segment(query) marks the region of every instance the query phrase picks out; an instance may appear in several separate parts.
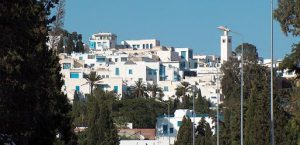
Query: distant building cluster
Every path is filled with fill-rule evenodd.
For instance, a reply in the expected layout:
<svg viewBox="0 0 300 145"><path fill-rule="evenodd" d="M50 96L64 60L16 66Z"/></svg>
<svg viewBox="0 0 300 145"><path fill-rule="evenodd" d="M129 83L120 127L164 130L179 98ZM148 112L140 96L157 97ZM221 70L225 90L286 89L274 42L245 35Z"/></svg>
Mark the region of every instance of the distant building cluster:
<svg viewBox="0 0 300 145"><path fill-rule="evenodd" d="M221 87L218 80L223 76L220 70L222 63L228 60L232 52L231 45L232 38L226 33L220 38L221 57L213 55L206 55L194 54L192 48L179 48L162 46L159 40L154 39L138 40L122 40L121 44L117 44L117 35L110 33L98 33L92 35L89 39L89 45L90 51L87 53L73 53L70 55L63 53L59 54L61 67L62 67L61 73L63 74L64 84L63 90L72 102L75 90L83 97L91 91L87 79L84 77L94 70L102 78L98 83L97 81L94 87L109 91L114 91L120 99L126 92L128 87L132 86L136 81L141 80L146 84L156 84L163 89L163 100L174 99L176 90L179 84L184 81L190 83L192 88L195 87L201 90L202 95L213 103L217 103L217 89ZM296 75L292 72L285 71L280 74L285 77L293 77ZM270 65L268 60L259 62L266 66ZM222 94L220 94L220 99L222 103Z"/></svg>
<svg viewBox="0 0 300 145"><path fill-rule="evenodd" d="M218 102L222 103L223 98L220 81L223 75L220 69L223 63L227 61L232 55L232 37L227 34L224 30L224 35L220 37L220 43L221 57L214 55L194 54L193 49L189 48L185 48L169 47L161 45L160 41L155 39L131 40L122 40L121 44L117 44L117 35L110 33L97 33L92 35L89 39L89 47L90 51L86 53L73 53L69 54L63 53L59 54L61 67L61 71L64 81L64 85L62 89L72 103L75 91L83 98L92 91L86 76L92 72L96 72L102 79L95 83L95 87L107 91L114 91L120 100L127 92L129 87L133 86L139 80L145 83L145 85L156 84L162 89L163 93L162 100L176 99L176 88L183 82L188 82L193 89L189 93L196 90L201 90L201 94L215 106ZM162 116L157 118L157 124L155 130L142 129L138 130L125 129L118 132L123 135L134 134L136 138L142 138L143 134L147 134L148 138L152 138L156 133L156 140L149 140L139 141L140 143L155 144L167 144L169 139L173 144L177 134L183 116L191 116L191 110L177 110L172 117ZM202 117L214 128L213 118L202 114L195 118L198 123ZM284 71L278 71L277 74L287 78L292 78L296 76L294 72ZM260 59L259 64L270 67L270 59ZM123 140L121 144L136 144L136 142ZM273 66L277 68L281 61L277 61Z"/></svg>

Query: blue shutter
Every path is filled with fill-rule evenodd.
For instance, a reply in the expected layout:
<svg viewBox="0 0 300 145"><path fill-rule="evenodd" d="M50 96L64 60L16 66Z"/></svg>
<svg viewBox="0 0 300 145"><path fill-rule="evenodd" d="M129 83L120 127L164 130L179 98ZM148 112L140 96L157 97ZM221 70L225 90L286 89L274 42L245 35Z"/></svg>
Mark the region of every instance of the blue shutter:
<svg viewBox="0 0 300 145"><path fill-rule="evenodd" d="M79 78L79 73L71 72L70 73L70 78Z"/></svg>
<svg viewBox="0 0 300 145"><path fill-rule="evenodd" d="M114 86L114 90L112 90L116 93L118 93L118 86Z"/></svg>
<svg viewBox="0 0 300 145"><path fill-rule="evenodd" d="M115 75L119 75L120 71L119 73L119 68L115 68Z"/></svg>
<svg viewBox="0 0 300 145"><path fill-rule="evenodd" d="M80 90L80 86L76 86L75 89L78 93Z"/></svg>
<svg viewBox="0 0 300 145"><path fill-rule="evenodd" d="M91 49L95 49L95 45L96 47L95 42L90 41L90 47Z"/></svg>

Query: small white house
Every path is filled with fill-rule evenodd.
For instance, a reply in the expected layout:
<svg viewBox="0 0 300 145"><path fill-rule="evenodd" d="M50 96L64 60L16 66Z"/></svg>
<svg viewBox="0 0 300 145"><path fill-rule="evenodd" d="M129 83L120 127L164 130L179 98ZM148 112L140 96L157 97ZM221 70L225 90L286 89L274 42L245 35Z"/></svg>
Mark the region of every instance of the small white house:
<svg viewBox="0 0 300 145"><path fill-rule="evenodd" d="M184 109L179 109L175 111L174 115L170 115L168 118L168 115L164 115L157 118L156 129L156 137L159 142L168 142L170 139L170 143L173 144L174 144L175 141L180 127L182 124L182 120L184 116L190 117L192 122L195 120L195 124L194 122L195 128L204 116L205 121L209 123L211 128L215 128L214 127L215 125L213 121L213 119L211 116L210 118L208 114L197 114L195 115L195 119L192 118L192 110ZM214 130L212 129L213 134L214 132Z"/></svg>

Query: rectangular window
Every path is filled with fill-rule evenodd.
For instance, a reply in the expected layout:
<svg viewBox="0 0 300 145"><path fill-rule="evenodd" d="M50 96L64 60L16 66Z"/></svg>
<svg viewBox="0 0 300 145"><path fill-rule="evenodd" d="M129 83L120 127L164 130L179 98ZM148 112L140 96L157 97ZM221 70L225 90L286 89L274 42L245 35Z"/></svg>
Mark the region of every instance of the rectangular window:
<svg viewBox="0 0 300 145"><path fill-rule="evenodd" d="M186 51L181 51L181 59L186 59Z"/></svg>
<svg viewBox="0 0 300 145"><path fill-rule="evenodd" d="M95 55L88 55L88 59L95 59Z"/></svg>
<svg viewBox="0 0 300 145"><path fill-rule="evenodd" d="M146 44L146 48L148 49L149 48L149 44Z"/></svg>
<svg viewBox="0 0 300 145"><path fill-rule="evenodd" d="M127 58L126 57L122 57L121 60L121 62L126 62L127 60Z"/></svg>
<svg viewBox="0 0 300 145"><path fill-rule="evenodd" d="M119 69L120 68L115 68L115 75L119 75L120 74Z"/></svg>
<svg viewBox="0 0 300 145"><path fill-rule="evenodd" d="M169 130L170 134L174 133L174 128L170 128L170 132Z"/></svg>
<svg viewBox="0 0 300 145"><path fill-rule="evenodd" d="M197 68L198 65L195 61L194 66L194 68Z"/></svg>
<svg viewBox="0 0 300 145"><path fill-rule="evenodd" d="M133 74L132 69L129 69L128 72L128 74Z"/></svg>
<svg viewBox="0 0 300 145"><path fill-rule="evenodd" d="M96 45L95 46L95 42L90 41L90 47L91 49L95 49Z"/></svg>
<svg viewBox="0 0 300 145"><path fill-rule="evenodd" d="M113 88L114 93L118 93L118 86L114 86L114 90Z"/></svg>
<svg viewBox="0 0 300 145"><path fill-rule="evenodd" d="M63 63L63 69L70 69L71 68L71 64L69 63Z"/></svg>
<svg viewBox="0 0 300 145"><path fill-rule="evenodd" d="M177 121L177 125L179 128L182 124L182 121Z"/></svg>
<svg viewBox="0 0 300 145"><path fill-rule="evenodd" d="M153 44L150 44L150 48L154 47L153 46Z"/></svg>
<svg viewBox="0 0 300 145"><path fill-rule="evenodd" d="M152 75L152 69L148 69L148 75Z"/></svg>
<svg viewBox="0 0 300 145"><path fill-rule="evenodd" d="M143 44L143 49L145 49L145 44Z"/></svg>
<svg viewBox="0 0 300 145"><path fill-rule="evenodd" d="M96 60L98 62L105 62L105 58L101 57L97 57Z"/></svg>
<svg viewBox="0 0 300 145"><path fill-rule="evenodd" d="M118 62L118 60L119 59L115 58L115 62Z"/></svg>
<svg viewBox="0 0 300 145"><path fill-rule="evenodd" d="M163 134L167 134L168 132L168 125L163 125Z"/></svg>
<svg viewBox="0 0 300 145"><path fill-rule="evenodd" d="M190 54L188 54L190 59L194 58L193 57L193 50L189 50L188 53Z"/></svg>
<svg viewBox="0 0 300 145"><path fill-rule="evenodd" d="M155 69L154 68L152 74L155 75L157 75L157 70Z"/></svg>
<svg viewBox="0 0 300 145"><path fill-rule="evenodd" d="M140 45L137 45L137 48L140 48Z"/></svg>
<svg viewBox="0 0 300 145"><path fill-rule="evenodd" d="M75 89L78 93L80 90L80 86L76 86Z"/></svg>
<svg viewBox="0 0 300 145"><path fill-rule="evenodd" d="M164 92L168 92L169 91L168 86L164 86Z"/></svg>
<svg viewBox="0 0 300 145"><path fill-rule="evenodd" d="M70 78L79 78L79 73L74 72L70 72Z"/></svg>

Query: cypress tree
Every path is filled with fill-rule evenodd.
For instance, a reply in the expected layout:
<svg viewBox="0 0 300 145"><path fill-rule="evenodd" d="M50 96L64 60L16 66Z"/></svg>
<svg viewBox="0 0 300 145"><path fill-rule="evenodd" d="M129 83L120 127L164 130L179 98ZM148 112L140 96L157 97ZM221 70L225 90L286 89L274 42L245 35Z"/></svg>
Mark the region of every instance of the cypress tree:
<svg viewBox="0 0 300 145"><path fill-rule="evenodd" d="M74 49L75 45L71 34L68 34L67 39L67 43L65 49L65 53L70 54L74 51Z"/></svg>
<svg viewBox="0 0 300 145"><path fill-rule="evenodd" d="M1 21L0 26L2 31L0 34L1 49L0 58L0 117L0 135L0 143L10 143L27 145L31 144L38 145L52 145L58 133L59 139L66 143L72 139L72 135L69 112L71 108L66 97L61 91L63 83L61 79L59 60L53 51L48 49L46 44L48 32L48 24L55 19L49 17L51 9L57 1L49 0L29 0L25 2L17 0L10 0L0 2Z"/></svg>
<svg viewBox="0 0 300 145"><path fill-rule="evenodd" d="M118 145L119 141L118 137L117 130L113 122L110 111L105 103L101 103L99 99L94 97L95 96L89 96L89 118L88 125L87 140L89 145L101 145L105 144L114 145Z"/></svg>
<svg viewBox="0 0 300 145"><path fill-rule="evenodd" d="M256 129L256 124L258 124L255 114L257 113L255 111L257 103L256 102L256 97L258 94L256 87L253 82L251 82L252 84L251 94L248 100L247 101L247 109L245 117L245 145L251 145L255 144L255 139L254 137L256 133L257 127Z"/></svg>
<svg viewBox="0 0 300 145"><path fill-rule="evenodd" d="M182 124L180 127L180 128L177 135L177 139L174 145L192 145L192 123L190 118L183 117Z"/></svg>
<svg viewBox="0 0 300 145"><path fill-rule="evenodd" d="M199 122L197 127L196 130L196 145L212 145L213 143L213 137L211 129L209 123L206 122L204 118L202 118L200 122Z"/></svg>
<svg viewBox="0 0 300 145"><path fill-rule="evenodd" d="M197 93L197 97L195 101L195 110L197 113L204 114L209 114L210 112L209 105L210 107L210 102L203 97L202 98L201 91L200 89Z"/></svg>

